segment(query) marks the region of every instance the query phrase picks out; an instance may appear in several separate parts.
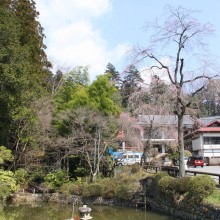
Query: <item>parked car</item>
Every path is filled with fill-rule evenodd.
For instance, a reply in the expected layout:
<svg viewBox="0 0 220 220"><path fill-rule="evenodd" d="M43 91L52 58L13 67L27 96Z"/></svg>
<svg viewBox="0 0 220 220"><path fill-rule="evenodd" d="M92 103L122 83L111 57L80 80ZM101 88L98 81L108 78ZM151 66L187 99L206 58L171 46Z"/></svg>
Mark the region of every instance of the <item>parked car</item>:
<svg viewBox="0 0 220 220"><path fill-rule="evenodd" d="M172 161L173 165L175 166L179 166L179 158L173 158ZM188 159L188 157L186 156L184 156L184 165L186 166Z"/></svg>
<svg viewBox="0 0 220 220"><path fill-rule="evenodd" d="M187 163L188 166L192 166L196 167L199 166L203 167L204 165L204 161L203 157L199 156L191 156L193 157L189 157Z"/></svg>
<svg viewBox="0 0 220 220"><path fill-rule="evenodd" d="M116 164L120 166L123 165L128 165L137 164L135 163L141 164L142 157L143 153L135 152L127 152L123 154L121 158L118 159Z"/></svg>

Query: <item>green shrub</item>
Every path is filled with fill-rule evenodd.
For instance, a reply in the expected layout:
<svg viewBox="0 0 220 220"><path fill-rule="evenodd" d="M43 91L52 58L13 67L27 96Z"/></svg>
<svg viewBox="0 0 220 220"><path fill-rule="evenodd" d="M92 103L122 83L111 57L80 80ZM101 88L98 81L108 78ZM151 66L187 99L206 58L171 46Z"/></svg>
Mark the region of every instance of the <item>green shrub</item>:
<svg viewBox="0 0 220 220"><path fill-rule="evenodd" d="M76 195L80 195L82 194L82 190L83 186L78 184L74 182L69 182L65 183L60 187L58 191L61 193L62 193L66 195L72 195L70 194Z"/></svg>
<svg viewBox="0 0 220 220"><path fill-rule="evenodd" d="M115 179L110 178L106 178L102 180L101 183L103 187L103 196L109 198L113 198L115 196L116 192L117 183Z"/></svg>
<svg viewBox="0 0 220 220"><path fill-rule="evenodd" d="M118 184L116 188L115 195L116 198L123 199L125 200L132 199L136 194L141 192L142 188L139 180L135 179L132 177L127 177L126 182L124 178L124 180L120 182L118 182ZM132 181L129 181L130 180Z"/></svg>
<svg viewBox="0 0 220 220"><path fill-rule="evenodd" d="M133 182L136 182L137 180L134 175L131 175L123 174L119 177L121 178L117 181L122 184L122 183L125 184L129 184Z"/></svg>
<svg viewBox="0 0 220 220"><path fill-rule="evenodd" d="M165 177L169 177L168 173L166 172L159 172L151 176L149 176L146 180L146 188L147 194L151 197L156 199L160 199L162 191L161 190L159 184L158 184L161 179Z"/></svg>
<svg viewBox="0 0 220 220"><path fill-rule="evenodd" d="M0 166L2 163L3 165L5 161L10 161L11 163L14 159L13 155L11 150L6 148L5 146L0 146Z"/></svg>
<svg viewBox="0 0 220 220"><path fill-rule="evenodd" d="M29 181L31 182L42 183L44 181L45 173L40 169L38 169L36 170L30 174L30 176Z"/></svg>
<svg viewBox="0 0 220 220"><path fill-rule="evenodd" d="M74 177L77 176L78 177L85 176L86 172L86 169L83 167L77 167L74 171Z"/></svg>
<svg viewBox="0 0 220 220"><path fill-rule="evenodd" d="M61 170L59 170L57 171L48 173L44 179L47 186L51 189L53 189L59 187L63 184L67 182L68 182L68 177L65 171Z"/></svg>
<svg viewBox="0 0 220 220"><path fill-rule="evenodd" d="M19 169L15 171L14 175L18 185L21 187L25 187L27 186L29 181L28 182L29 178L29 175L27 171L25 169L19 168Z"/></svg>
<svg viewBox="0 0 220 220"><path fill-rule="evenodd" d="M125 200L129 200L130 198L130 189L128 185L119 185L118 187L117 185L116 192L116 198L122 199Z"/></svg>
<svg viewBox="0 0 220 220"><path fill-rule="evenodd" d="M189 183L192 177L186 176L178 179L177 178L176 188L176 192L178 192L180 194L185 194L187 191L188 193Z"/></svg>
<svg viewBox="0 0 220 220"><path fill-rule="evenodd" d="M173 177L169 176L165 176L159 180L158 184L160 191L164 194L169 196L174 194L175 192L176 187L177 183L177 179Z"/></svg>
<svg viewBox="0 0 220 220"><path fill-rule="evenodd" d="M220 190L216 188L211 195L210 195L204 199L204 202L215 206L216 207L220 207Z"/></svg>
<svg viewBox="0 0 220 220"><path fill-rule="evenodd" d="M176 147L172 146L168 146L167 153L169 154L167 155L169 159L171 159L173 161L178 158L178 152Z"/></svg>
<svg viewBox="0 0 220 220"><path fill-rule="evenodd" d="M189 151L187 150L184 150L184 156L189 157L193 156L191 155L193 154Z"/></svg>
<svg viewBox="0 0 220 220"><path fill-rule="evenodd" d="M92 184L84 185L82 195L85 197L98 196L102 196L103 192L103 188L101 184L99 183L90 183Z"/></svg>
<svg viewBox="0 0 220 220"><path fill-rule="evenodd" d="M188 195L190 199L191 200L195 201L200 202L205 198L211 194L214 190L216 186L216 185L213 179L209 176L205 175L200 175L202 176L196 176L190 180L189 185L188 191Z"/></svg>
<svg viewBox="0 0 220 220"><path fill-rule="evenodd" d="M83 178L79 177L77 177L75 183L79 185L79 184L83 184L84 182Z"/></svg>
<svg viewBox="0 0 220 220"><path fill-rule="evenodd" d="M54 187L49 183L48 182L44 182L39 185L41 187L41 191L45 192L49 192L54 191Z"/></svg>
<svg viewBox="0 0 220 220"><path fill-rule="evenodd" d="M10 194L14 192L17 188L16 180L15 180L13 172L9 171L0 170L0 199L4 201L5 200L10 196Z"/></svg>
<svg viewBox="0 0 220 220"><path fill-rule="evenodd" d="M158 183L163 177L168 176L169 176L167 172L159 172L155 174L154 179L154 181L157 185Z"/></svg>
<svg viewBox="0 0 220 220"><path fill-rule="evenodd" d="M137 178L136 175L129 175L125 173L124 173L119 176L121 177L116 179L114 178L106 178L101 180L100 183L103 187L103 196L109 198L118 197L116 198L124 199L131 198L137 193L141 191L140 179Z"/></svg>
<svg viewBox="0 0 220 220"><path fill-rule="evenodd" d="M136 163L136 164L131 165L131 174L134 174L139 172L141 168L140 164Z"/></svg>

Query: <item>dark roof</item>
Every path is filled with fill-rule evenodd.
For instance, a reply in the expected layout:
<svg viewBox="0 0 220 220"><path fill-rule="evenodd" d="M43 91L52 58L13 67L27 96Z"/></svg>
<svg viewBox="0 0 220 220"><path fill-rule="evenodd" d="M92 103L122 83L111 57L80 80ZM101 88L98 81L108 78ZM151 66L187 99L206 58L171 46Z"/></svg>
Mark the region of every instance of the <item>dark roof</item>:
<svg viewBox="0 0 220 220"><path fill-rule="evenodd" d="M214 121L210 123L207 125L205 126L208 127L220 127L220 121L216 120L217 121Z"/></svg>
<svg viewBox="0 0 220 220"><path fill-rule="evenodd" d="M216 120L214 121L210 119L218 119L215 117L209 117L211 118L206 118L208 119L204 122L209 123L204 126L196 130L191 133L186 135L185 137L193 136L194 135L200 133L204 133L209 132L214 133L218 132L219 134L220 130L220 121Z"/></svg>
<svg viewBox="0 0 220 220"><path fill-rule="evenodd" d="M153 123L155 125L162 125L160 126L167 125L177 125L178 121L178 119L176 115L139 115L137 119L138 119L138 123L141 125L145 125ZM189 115L185 115L183 119L183 122L184 126L193 126L194 122L194 121Z"/></svg>
<svg viewBox="0 0 220 220"><path fill-rule="evenodd" d="M211 123L215 121L219 121L220 123L220 116L212 116L210 117L206 117L198 119L198 120L200 123L201 124L204 126L206 126Z"/></svg>

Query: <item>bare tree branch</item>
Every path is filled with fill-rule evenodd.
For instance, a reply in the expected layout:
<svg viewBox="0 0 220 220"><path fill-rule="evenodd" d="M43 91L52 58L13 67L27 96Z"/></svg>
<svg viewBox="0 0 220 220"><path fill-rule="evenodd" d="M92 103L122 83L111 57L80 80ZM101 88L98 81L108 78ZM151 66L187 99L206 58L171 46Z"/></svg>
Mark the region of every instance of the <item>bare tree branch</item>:
<svg viewBox="0 0 220 220"><path fill-rule="evenodd" d="M214 78L218 76L218 74L203 73L199 72L190 78L189 73L191 71L186 70L191 66L187 62L189 52L207 52L206 47L207 43L204 39L213 32L212 26L209 24L201 24L193 17L194 11L185 9L181 7L175 8L168 5L168 14L166 10L166 19L161 23L157 20L153 23L148 23L146 27L154 30L154 34L152 36L152 47L160 52L160 54L164 51L167 53L166 48L170 49L170 53L176 52L174 56L169 55L170 59L172 57L170 64L165 65L162 59L162 55L157 55L156 52L149 48L144 48L136 47L133 51L133 58L135 63L144 63L146 69L157 70L165 70L170 82L170 88L173 93L169 98L170 104L178 118L178 131L179 149L180 171L180 176L184 176L185 173L184 168L184 162L183 158L184 154L183 129L183 117L187 110L190 106L195 95L205 88L206 81ZM186 87L191 87L192 89L190 94L185 91ZM198 86L198 82L202 82L202 85ZM194 62L194 66L198 63Z"/></svg>

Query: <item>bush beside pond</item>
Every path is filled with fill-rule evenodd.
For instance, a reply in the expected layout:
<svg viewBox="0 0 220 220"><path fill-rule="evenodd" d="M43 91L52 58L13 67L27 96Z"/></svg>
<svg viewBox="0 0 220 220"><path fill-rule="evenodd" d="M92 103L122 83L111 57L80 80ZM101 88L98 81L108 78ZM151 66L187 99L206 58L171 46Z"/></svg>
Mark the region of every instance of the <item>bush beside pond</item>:
<svg viewBox="0 0 220 220"><path fill-rule="evenodd" d="M178 202L177 200L181 199L182 200L187 200L187 202L193 202L198 204L211 194L216 187L216 185L214 181L210 176L204 175L192 177L188 177L176 178L169 176L165 173L164 172L160 172L153 176L149 177L145 180L146 190L148 195L153 198L155 199L157 198L161 198L161 196L172 198L176 201L173 202Z"/></svg>
<svg viewBox="0 0 220 220"><path fill-rule="evenodd" d="M193 178L189 181L188 188L188 195L191 201L198 202L200 202L207 197L213 192L216 187L214 180L209 176L203 175L201 176L197 176Z"/></svg>
<svg viewBox="0 0 220 220"><path fill-rule="evenodd" d="M108 178L98 179L92 183L88 183L85 181L78 182L80 181L70 182L64 183L60 188L59 186L58 192L67 195L75 194L76 195L81 195L84 197L88 197L101 196L105 198L115 198L125 200L130 200L136 196L136 194L139 194L142 190L140 182L140 178L143 178L147 176L146 172L139 166L136 165L128 167L119 167L120 170L117 175L113 178Z"/></svg>
<svg viewBox="0 0 220 220"><path fill-rule="evenodd" d="M85 179L78 179L75 181L64 182L57 190L58 193L43 194L43 201L49 201L67 203L87 204L110 205L114 205L135 206L144 188L149 204L153 210L163 212L183 218L188 215L185 219L197 219L196 215L201 216L200 212L206 216L214 215L215 217L220 211L219 209L213 209L214 206L205 205L203 201L211 194L216 187L214 181L208 176L189 177L177 178L171 177L166 173L149 174L144 170L131 167L119 167L117 172L114 178L99 178L94 182L89 184ZM33 198L34 201L37 198ZM211 217L210 219L215 219Z"/></svg>
<svg viewBox="0 0 220 220"><path fill-rule="evenodd" d="M130 170L126 167L123 171L118 173L115 178L108 178L98 179L97 181L90 184L82 180L73 182L69 182L65 183L59 188L58 192L65 195L80 195L84 197L102 197L108 199L114 198L127 201L128 200L135 200L139 197L143 190L141 183L143 183L143 178L145 182L145 186L144 186L148 197L152 199L158 200L163 199L177 205L181 202L190 202L196 204L200 203L212 193L215 188L215 183L211 177L205 175L193 177L189 177L175 178L170 176L164 172L160 172L155 175L148 174L143 170L130 167Z"/></svg>

